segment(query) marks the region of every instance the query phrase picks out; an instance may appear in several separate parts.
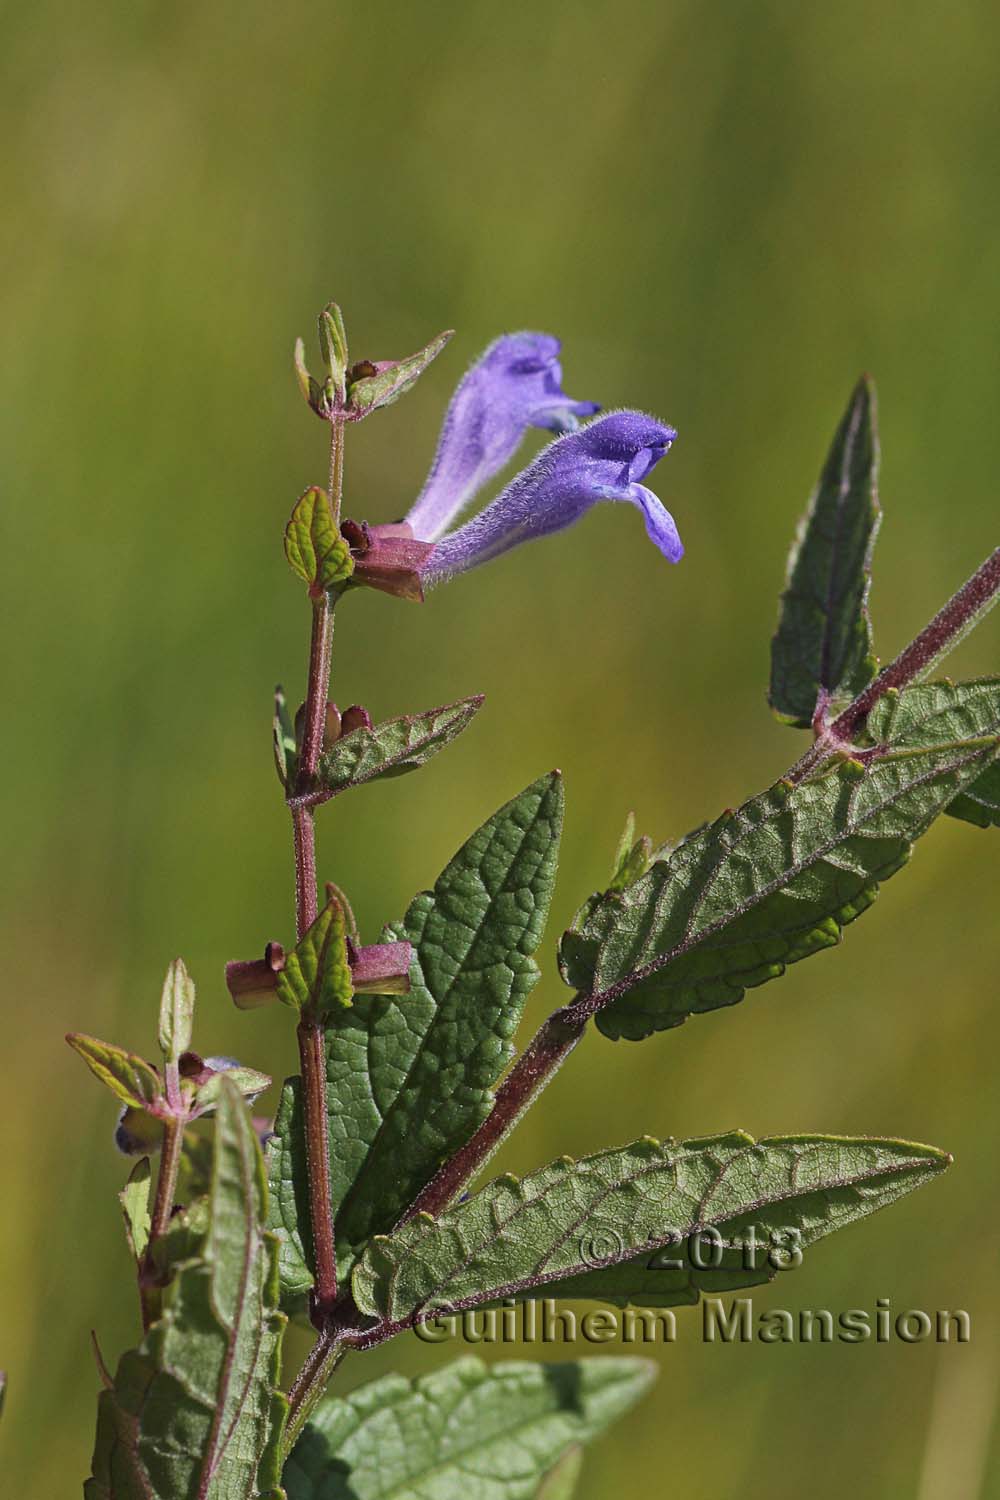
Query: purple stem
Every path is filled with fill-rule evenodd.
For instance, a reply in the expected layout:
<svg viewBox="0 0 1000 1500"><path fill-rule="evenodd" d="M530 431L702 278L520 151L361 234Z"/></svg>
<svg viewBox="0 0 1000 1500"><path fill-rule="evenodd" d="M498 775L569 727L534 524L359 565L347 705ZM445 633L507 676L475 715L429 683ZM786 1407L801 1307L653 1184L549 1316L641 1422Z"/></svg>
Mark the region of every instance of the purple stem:
<svg viewBox="0 0 1000 1500"><path fill-rule="evenodd" d="M319 1326L324 1322L337 1297L335 1242L330 1179L324 1035L321 1017L309 1007L303 1010L297 1032L300 1060L310 1215L315 1265L313 1316ZM309 667L303 734L295 790L299 794L309 789L314 781L323 743L331 666L333 612L325 591L313 599ZM318 912L314 815L311 806L295 803L291 807L295 861L296 927L300 939L316 920ZM335 525L339 520L343 464L343 420L331 420L330 499Z"/></svg>

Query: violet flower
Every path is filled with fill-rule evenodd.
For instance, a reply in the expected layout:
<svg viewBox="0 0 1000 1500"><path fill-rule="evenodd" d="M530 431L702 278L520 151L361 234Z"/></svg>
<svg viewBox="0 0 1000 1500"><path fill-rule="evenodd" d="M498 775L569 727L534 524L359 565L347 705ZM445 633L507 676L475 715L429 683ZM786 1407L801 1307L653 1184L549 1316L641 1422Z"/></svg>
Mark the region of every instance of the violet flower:
<svg viewBox="0 0 1000 1500"><path fill-rule="evenodd" d="M406 518L416 539L431 543L443 534L475 494L510 460L530 425L560 433L576 430L579 417L592 415L600 409L598 403L573 401L561 389L560 340L550 335L532 332L505 335L496 340L469 370L456 389L444 421L436 454L423 490Z"/></svg>
<svg viewBox="0 0 1000 1500"><path fill-rule="evenodd" d="M494 558L522 542L554 533L576 522L598 501L625 501L641 509L649 538L669 561L678 563L684 552L674 520L653 492L641 482L666 453L676 437L675 429L639 412L615 411L551 443L507 488L478 515L436 543L420 567L421 582L428 587ZM416 524L413 531L421 541L426 539ZM421 502L408 517L412 526Z"/></svg>

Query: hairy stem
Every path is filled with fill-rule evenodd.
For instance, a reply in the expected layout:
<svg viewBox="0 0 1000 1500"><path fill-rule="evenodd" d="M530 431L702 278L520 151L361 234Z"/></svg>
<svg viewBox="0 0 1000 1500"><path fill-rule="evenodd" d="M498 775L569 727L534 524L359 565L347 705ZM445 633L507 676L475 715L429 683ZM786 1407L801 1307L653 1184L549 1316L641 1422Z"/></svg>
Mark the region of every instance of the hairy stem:
<svg viewBox="0 0 1000 1500"><path fill-rule="evenodd" d="M997 548L904 650L825 728L820 727L815 743L788 773L789 779L798 782L814 770L831 754L851 748L854 738L863 727L872 708L889 690L901 688L925 676L944 655L995 605L1000 594L1000 548Z"/></svg>
<svg viewBox="0 0 1000 1500"><path fill-rule="evenodd" d="M286 1456L292 1449L334 1371L348 1351L332 1332L322 1332L301 1368L289 1394L289 1413L283 1439L284 1452Z"/></svg>
<svg viewBox="0 0 1000 1500"><path fill-rule="evenodd" d="M498 1088L492 1111L465 1144L440 1169L418 1196L400 1220L401 1225L422 1211L436 1216L452 1202L470 1180L493 1155L578 1043L585 1029L588 1016L573 1005L555 1011L543 1024Z"/></svg>
<svg viewBox="0 0 1000 1500"><path fill-rule="evenodd" d="M996 601L1000 588L1000 547L998 547L955 594L911 643L877 676L833 723L833 732L844 737L854 733L864 722L873 705L891 688L898 688L925 675L947 651L953 647Z"/></svg>
<svg viewBox="0 0 1000 1500"><path fill-rule="evenodd" d="M318 1327L323 1324L337 1296L335 1240L330 1183L324 1036L321 1017L303 1012L298 1029L310 1218L315 1264L313 1315ZM322 750L331 670L333 610L325 590L313 599L308 680L295 790L297 797L312 788ZM300 939L317 918L318 908L314 813L311 806L294 800L291 809L295 862L296 927ZM330 498L335 524L339 522L343 467L343 420L331 421Z"/></svg>
<svg viewBox="0 0 1000 1500"><path fill-rule="evenodd" d="M147 1246L139 1270L139 1291L144 1331L159 1315L161 1299L159 1281L153 1262L153 1249L167 1229L172 1215L182 1151L184 1126L183 1118L171 1118L165 1120L160 1162Z"/></svg>
<svg viewBox="0 0 1000 1500"><path fill-rule="evenodd" d="M334 525L339 527L340 519L343 477L343 450L344 420L342 415L335 413L331 418L331 433L329 475L329 493Z"/></svg>
<svg viewBox="0 0 1000 1500"><path fill-rule="evenodd" d="M315 1283L313 1293L313 1317L319 1327L323 1323L337 1296L335 1237L330 1187L328 1121L326 1101L326 1064L323 1026L318 1019L303 1016L297 1031L301 1067L303 1115L310 1212L315 1266Z"/></svg>

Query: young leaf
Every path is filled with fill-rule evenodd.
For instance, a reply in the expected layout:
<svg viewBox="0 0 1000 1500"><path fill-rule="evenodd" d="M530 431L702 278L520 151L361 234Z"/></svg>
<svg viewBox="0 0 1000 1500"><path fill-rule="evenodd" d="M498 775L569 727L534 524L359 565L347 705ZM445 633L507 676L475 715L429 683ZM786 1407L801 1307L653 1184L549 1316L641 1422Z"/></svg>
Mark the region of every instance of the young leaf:
<svg viewBox="0 0 1000 1500"><path fill-rule="evenodd" d="M352 983L346 943L346 920L343 906L332 894L324 909L287 958L277 980L277 995L282 1002L301 1012L307 1008L320 1015L325 1015L338 1008L350 1007L352 1003Z"/></svg>
<svg viewBox="0 0 1000 1500"><path fill-rule="evenodd" d="M951 1159L933 1148L889 1140L797 1136L777 1137L757 1143L740 1131L719 1137L665 1144L649 1139L580 1160L561 1159L521 1179L503 1176L434 1221L418 1217L391 1236L375 1238L353 1273L354 1298L363 1313L402 1326L515 1295L588 1295L584 1280L600 1270L713 1229L732 1247L752 1232L756 1243L806 1246L896 1200L946 1167Z"/></svg>
<svg viewBox="0 0 1000 1500"><path fill-rule="evenodd" d="M286 1403L276 1391L283 1317L275 1311L276 1248L262 1228L267 1192L260 1151L247 1111L234 1086L223 1084L216 1118L212 1182L206 1213L194 1212L174 1225L167 1237L172 1277L163 1293L163 1313L138 1348L122 1355L112 1389L101 1394L92 1476L83 1489L87 1500L148 1500L152 1497L198 1496L202 1500L243 1500L277 1484L277 1453Z"/></svg>
<svg viewBox="0 0 1000 1500"><path fill-rule="evenodd" d="M1000 728L1000 677L990 677L962 683L943 682L922 684L888 693L877 703L868 716L868 734L875 739L897 748L944 743L977 734L996 733ZM947 814L981 827L1000 826L1000 762L995 761L946 808Z"/></svg>
<svg viewBox="0 0 1000 1500"><path fill-rule="evenodd" d="M178 958L169 967L165 980L162 993L159 1024L159 1042L165 1061L176 1062L182 1053L189 1050L191 1043L195 998L195 987L182 960Z"/></svg>
<svg viewBox="0 0 1000 1500"><path fill-rule="evenodd" d="M297 745L293 722L288 712L283 689L279 686L275 688L272 727L273 749L276 771L283 786L294 783L296 765Z"/></svg>
<svg viewBox="0 0 1000 1500"><path fill-rule="evenodd" d="M343 398L349 357L346 331L342 312L337 302L330 302L319 315L318 330L321 353L335 391Z"/></svg>
<svg viewBox="0 0 1000 1500"><path fill-rule="evenodd" d="M128 1243L134 1259L140 1263L149 1241L151 1175L149 1157L142 1157L134 1166L119 1197L123 1213Z"/></svg>
<svg viewBox="0 0 1000 1500"><path fill-rule="evenodd" d="M783 781L688 838L625 892L609 894L590 908L581 931L570 933L561 950L561 968L567 983L597 997L596 1024L608 1037L636 1040L680 1023L689 1015L739 1002L747 989L783 974L785 967L839 942L842 929L871 905L880 885L906 863L913 844L940 812L990 765L998 751L996 736L884 754L865 768L855 761L837 761L798 786Z"/></svg>
<svg viewBox="0 0 1000 1500"><path fill-rule="evenodd" d="M414 715L399 716L369 728L358 728L344 735L320 758L316 782L330 796L377 779L402 775L422 765L453 740L465 729L485 701L481 694Z"/></svg>
<svg viewBox="0 0 1000 1500"><path fill-rule="evenodd" d="M285 531L285 555L292 569L309 587L312 593L319 594L347 581L353 572L353 562L348 545L334 524L329 500L324 490L317 486L310 486L297 501Z"/></svg>
<svg viewBox="0 0 1000 1500"><path fill-rule="evenodd" d="M356 420L379 408L392 403L412 388L418 378L444 348L454 334L452 329L438 335L416 353L400 361L363 362L348 373L348 412Z"/></svg>
<svg viewBox="0 0 1000 1500"><path fill-rule="evenodd" d="M242 1066L233 1059L225 1058L207 1058L204 1062L214 1070L206 1080L198 1085L193 1100L193 1107L199 1115L211 1112L217 1103L223 1077L228 1079L249 1103L253 1103L272 1083L271 1077L257 1070Z"/></svg>
<svg viewBox="0 0 1000 1500"><path fill-rule="evenodd" d="M532 1500L545 1476L564 1455L597 1437L651 1389L657 1370L650 1361L622 1358L587 1359L573 1364L502 1362L490 1366L468 1357L414 1381L392 1374L360 1388L345 1398L328 1399L319 1406L285 1464L283 1480L289 1500L454 1500L461 1495L480 1500ZM546 1494L546 1500L555 1500L558 1490Z"/></svg>
<svg viewBox="0 0 1000 1500"><path fill-rule="evenodd" d="M80 1055L97 1078L127 1105L140 1108L156 1102L162 1095L163 1087L160 1077L156 1070L142 1058L119 1047L79 1033L69 1033L65 1040Z"/></svg>
<svg viewBox="0 0 1000 1500"><path fill-rule="evenodd" d="M511 1040L539 971L532 957L543 932L554 882L563 809L562 779L555 772L535 782L487 821L454 856L433 887L415 898L404 919L386 934L413 945L408 996L356 996L352 1008L331 1014L326 1034L331 1188L338 1238L339 1277L344 1279L359 1249L372 1233L390 1228L441 1164L478 1126L492 1108L492 1089L512 1054ZM272 1191L272 1225L282 1241L282 1289L291 1306L313 1282L300 1232L308 1225L304 1146L298 1078L285 1085L268 1152Z"/></svg>
<svg viewBox="0 0 1000 1500"><path fill-rule="evenodd" d="M858 384L837 432L789 560L787 582L772 648L769 701L774 712L785 721L802 728L811 725L818 703L858 693L872 678L876 669L867 604L872 554L881 516L876 487L878 459L874 387L866 376Z"/></svg>

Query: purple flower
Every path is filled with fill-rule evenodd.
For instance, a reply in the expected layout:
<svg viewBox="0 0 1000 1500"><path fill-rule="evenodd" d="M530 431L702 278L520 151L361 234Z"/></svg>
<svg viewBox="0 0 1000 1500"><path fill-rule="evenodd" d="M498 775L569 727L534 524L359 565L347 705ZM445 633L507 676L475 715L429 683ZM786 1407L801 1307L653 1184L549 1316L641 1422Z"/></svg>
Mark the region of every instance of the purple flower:
<svg viewBox="0 0 1000 1500"><path fill-rule="evenodd" d="M637 411L612 412L551 443L507 488L478 515L436 543L419 570L422 584L432 586L493 558L524 541L548 535L575 523L597 501L625 501L641 509L649 538L669 561L678 563L684 552L674 521L657 497L641 482L670 448L676 436L675 429ZM414 532L419 540L432 540L415 523ZM408 519L412 525L420 501Z"/></svg>
<svg viewBox="0 0 1000 1500"><path fill-rule="evenodd" d="M525 332L503 336L495 341L465 375L454 394L443 425L435 458L422 491L406 518L415 537L424 542L436 542L480 488L511 459L530 425L561 433L575 431L579 418L599 411L597 403L572 401L561 389L560 341L551 335Z"/></svg>

